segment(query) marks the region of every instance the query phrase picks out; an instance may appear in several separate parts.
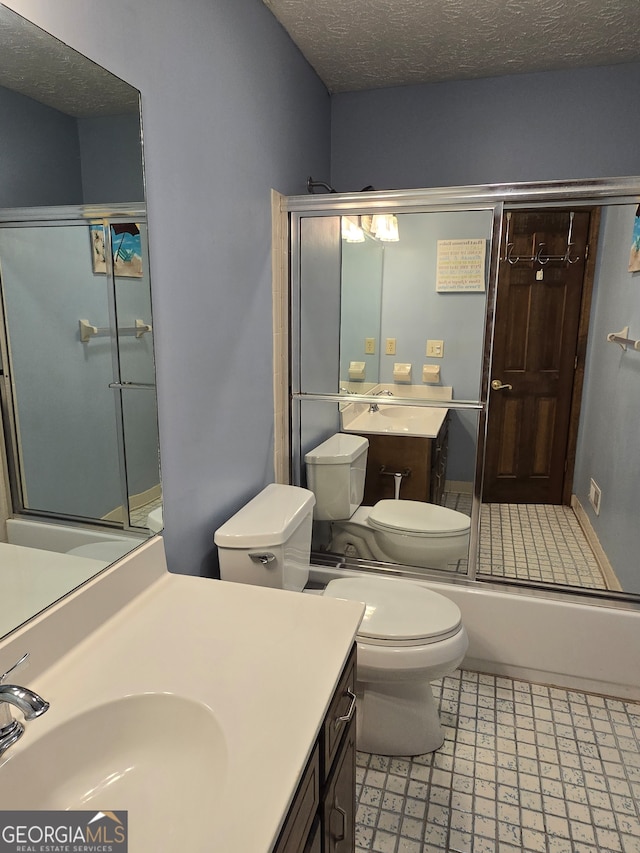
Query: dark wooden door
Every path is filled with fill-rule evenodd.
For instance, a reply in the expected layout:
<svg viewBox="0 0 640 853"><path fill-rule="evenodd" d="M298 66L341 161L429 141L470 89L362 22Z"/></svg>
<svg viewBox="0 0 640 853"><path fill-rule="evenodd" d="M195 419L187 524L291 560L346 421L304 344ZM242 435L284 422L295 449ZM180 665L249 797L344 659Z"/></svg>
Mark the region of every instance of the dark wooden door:
<svg viewBox="0 0 640 853"><path fill-rule="evenodd" d="M591 213L587 210L550 209L513 211L505 216L503 249L498 279L491 381L493 386L489 392L488 420L483 498L487 502L562 504L574 380L576 368L587 245ZM564 260L570 233L569 256Z"/></svg>

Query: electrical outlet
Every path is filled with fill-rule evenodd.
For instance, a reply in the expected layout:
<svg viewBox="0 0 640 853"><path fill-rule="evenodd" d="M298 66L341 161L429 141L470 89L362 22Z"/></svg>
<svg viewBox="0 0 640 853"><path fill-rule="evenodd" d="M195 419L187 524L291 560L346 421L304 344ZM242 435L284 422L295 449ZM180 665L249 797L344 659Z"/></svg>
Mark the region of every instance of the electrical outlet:
<svg viewBox="0 0 640 853"><path fill-rule="evenodd" d="M369 338L365 338L365 346L364 350L365 354L375 354L375 338L371 337L367 337Z"/></svg>
<svg viewBox="0 0 640 853"><path fill-rule="evenodd" d="M387 338L386 341L385 354L390 355L396 355L396 338Z"/></svg>
<svg viewBox="0 0 640 853"><path fill-rule="evenodd" d="M590 479L589 492L588 498L596 514L598 516L600 512L601 498L601 489L593 479Z"/></svg>
<svg viewBox="0 0 640 853"><path fill-rule="evenodd" d="M427 357L442 358L444 353L444 342L441 340L427 340L426 355Z"/></svg>

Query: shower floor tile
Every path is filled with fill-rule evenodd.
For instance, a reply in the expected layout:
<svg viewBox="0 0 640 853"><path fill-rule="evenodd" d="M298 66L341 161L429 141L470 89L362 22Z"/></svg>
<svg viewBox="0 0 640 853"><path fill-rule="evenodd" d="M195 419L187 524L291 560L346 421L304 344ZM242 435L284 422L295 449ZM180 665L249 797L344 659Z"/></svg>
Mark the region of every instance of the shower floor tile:
<svg viewBox="0 0 640 853"><path fill-rule="evenodd" d="M466 671L458 671L433 685L445 732L445 742L438 752L409 759L357 753L356 853L517 853L640 853L640 704Z"/></svg>

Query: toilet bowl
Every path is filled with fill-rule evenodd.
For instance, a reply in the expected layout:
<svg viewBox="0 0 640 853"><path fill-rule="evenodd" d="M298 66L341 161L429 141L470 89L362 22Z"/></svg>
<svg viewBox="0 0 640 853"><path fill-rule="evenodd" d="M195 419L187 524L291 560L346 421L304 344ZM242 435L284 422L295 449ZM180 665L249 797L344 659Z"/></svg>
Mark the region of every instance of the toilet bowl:
<svg viewBox="0 0 640 853"><path fill-rule="evenodd" d="M366 612L357 635L356 707L358 716L357 745L362 751L385 755L414 755L432 752L442 746L444 735L430 683L443 677L460 666L468 647L468 640L457 605L442 595L405 580L363 577L332 580L326 587L323 595L361 601L366 604Z"/></svg>
<svg viewBox="0 0 640 853"><path fill-rule="evenodd" d="M454 670L464 658L468 643L459 608L445 597L404 579L364 575L360 578L344 578L330 581L323 595L360 601L366 604L366 612L356 638L358 652L356 674L358 699L357 745L360 750L388 755L412 755L430 752L440 747L444 737L430 683ZM273 484L262 491L215 532L214 540L218 548L221 579L301 591L308 581L314 494L308 490L292 486Z"/></svg>
<svg viewBox="0 0 640 853"><path fill-rule="evenodd" d="M434 504L410 500L381 500L372 507L361 506L364 493L368 440L362 436L338 433L331 437L305 455L308 485L316 497L315 519L331 522L331 539L329 550L366 559L427 568L444 568L468 555L470 518L462 513Z"/></svg>
<svg viewBox="0 0 640 853"><path fill-rule="evenodd" d="M381 500L373 507L359 507L348 521L333 521L330 550L363 558L427 568L447 568L448 564L468 556L470 519L462 513L437 505L408 500Z"/></svg>

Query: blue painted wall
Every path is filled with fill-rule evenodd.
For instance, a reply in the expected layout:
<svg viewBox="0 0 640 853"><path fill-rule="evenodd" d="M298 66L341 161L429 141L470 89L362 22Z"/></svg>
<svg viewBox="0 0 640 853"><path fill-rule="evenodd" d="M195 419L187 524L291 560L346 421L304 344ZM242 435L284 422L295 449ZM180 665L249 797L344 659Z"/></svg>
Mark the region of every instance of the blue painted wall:
<svg viewBox="0 0 640 853"><path fill-rule="evenodd" d="M141 90L142 96L154 318L157 347L158 397L165 511L165 541L170 570L195 574L210 574L216 565L212 531L273 478L273 435L270 188L288 195L304 193L308 175L330 174L329 96L319 79L260 0L190 0L187 8L169 0L113 0L106 15L104 5L84 0L12 0L7 4Z"/></svg>
<svg viewBox="0 0 640 853"><path fill-rule="evenodd" d="M82 203L82 185L80 169L80 146L76 120L21 95L0 87L0 207L24 207L28 206L78 204Z"/></svg>
<svg viewBox="0 0 640 853"><path fill-rule="evenodd" d="M108 16L100 4L77 0L9 0L8 4L142 90L158 376L167 550L171 570L207 574L213 567L212 531L272 477L272 371L269 189L274 187L284 194L303 194L307 176L327 176L339 190L357 189L370 183L380 188L617 175L640 173L640 114L629 106L629 93L639 90L640 64L442 84L333 96L331 112L328 93L272 16L258 0L191 0L188 11L169 0L112 0Z"/></svg>
<svg viewBox="0 0 640 853"><path fill-rule="evenodd" d="M640 85L640 63L625 65L406 87L337 95L332 98L332 184L339 190L351 190L370 183L378 189L457 185L481 183L604 177L640 174L640 110L629 107L627 94ZM575 490L586 507L589 476L593 476L604 491L601 517L591 517L597 533L626 589L640 590L640 580L629 576L637 562L637 530L632 509L637 503L637 488L634 496L628 463L637 453L637 411L632 409L640 359L603 341L610 330L639 321L637 291L626 272L631 236L631 224L600 259L600 285L597 289L587 379L588 387L577 461ZM622 214L610 214L609 225Z"/></svg>
<svg viewBox="0 0 640 853"><path fill-rule="evenodd" d="M479 400L480 380L485 319L486 292L437 292L436 287L437 241L445 239L487 239L486 268L488 272L492 220L492 213L487 211L470 212L447 212L401 215L399 223L400 241L385 245L381 317L381 337L383 344L387 337L396 338L396 356L385 355L382 347L380 359L380 382L393 383L393 363L398 362L412 363L412 383L422 385L422 364L433 364L441 367L441 385L452 386L455 400ZM428 339L444 340L444 354L442 358L426 357L426 344Z"/></svg>
<svg viewBox="0 0 640 853"><path fill-rule="evenodd" d="M623 351L618 345L607 341L607 334L629 326L629 336L634 339L640 337L640 273L627 272L636 205L622 205L606 208L603 212L589 342L586 361L585 389L578 442L574 490L588 514L594 529L625 591L640 593L640 572L638 568L638 439L640 419L640 353L632 350ZM590 477L594 479L602 491L600 514L596 515L588 501Z"/></svg>
<svg viewBox="0 0 640 853"><path fill-rule="evenodd" d="M0 86L0 160L2 167L0 178L0 208L142 201L144 194L140 122L137 114L96 118L76 119Z"/></svg>
<svg viewBox="0 0 640 853"><path fill-rule="evenodd" d="M97 204L144 201L144 188L140 121L137 113L133 115L109 116L77 119L81 153L81 170L84 204Z"/></svg>
<svg viewBox="0 0 640 853"><path fill-rule="evenodd" d="M640 111L630 104L629 94L640 88L640 62L624 65L420 85L334 95L332 99L332 160L331 183L338 191L357 190L370 183L377 189L461 185L481 183L622 176L640 173Z"/></svg>

